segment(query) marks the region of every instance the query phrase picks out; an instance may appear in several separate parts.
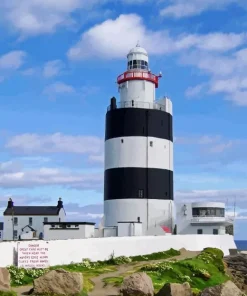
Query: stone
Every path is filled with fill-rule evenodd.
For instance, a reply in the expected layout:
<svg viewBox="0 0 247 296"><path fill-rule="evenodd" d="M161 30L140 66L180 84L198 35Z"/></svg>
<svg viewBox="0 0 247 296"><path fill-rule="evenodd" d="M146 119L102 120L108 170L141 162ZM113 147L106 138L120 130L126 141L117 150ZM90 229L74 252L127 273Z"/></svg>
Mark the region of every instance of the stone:
<svg viewBox="0 0 247 296"><path fill-rule="evenodd" d="M237 255L232 255L224 257L224 262L226 263L227 267L227 273L231 278L232 282L236 284L237 287L245 292L247 292L247 255L243 254L235 254Z"/></svg>
<svg viewBox="0 0 247 296"><path fill-rule="evenodd" d="M145 273L135 273L124 279L124 280L120 290L123 296L153 296L154 294L154 289L152 281L150 277Z"/></svg>
<svg viewBox="0 0 247 296"><path fill-rule="evenodd" d="M204 289L200 295L201 296L244 296L244 294L232 281L228 281L222 284Z"/></svg>
<svg viewBox="0 0 247 296"><path fill-rule="evenodd" d="M0 268L0 291L10 291L10 274L7 268Z"/></svg>
<svg viewBox="0 0 247 296"><path fill-rule="evenodd" d="M81 273L75 272L69 272L62 269L56 269L58 270L53 270L34 280L34 285L33 289L32 294L37 295L51 294L60 295L68 295L66 296L74 295L81 292L83 288L83 277Z"/></svg>
<svg viewBox="0 0 247 296"><path fill-rule="evenodd" d="M163 286L163 287L158 293L156 296L192 296L192 290L189 284L190 283L185 283L181 284L177 283L168 283Z"/></svg>

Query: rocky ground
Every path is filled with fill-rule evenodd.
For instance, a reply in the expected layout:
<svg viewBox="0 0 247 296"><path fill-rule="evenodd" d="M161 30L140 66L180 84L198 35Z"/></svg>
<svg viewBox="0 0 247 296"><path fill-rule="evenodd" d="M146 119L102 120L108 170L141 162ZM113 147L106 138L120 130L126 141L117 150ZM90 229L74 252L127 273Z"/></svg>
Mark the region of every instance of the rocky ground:
<svg viewBox="0 0 247 296"><path fill-rule="evenodd" d="M87 296L133 296L137 295L148 296L232 296L244 296L247 291L247 254L239 254L228 256L224 258L226 272L229 277L229 281L225 275L226 280L221 281L222 284L215 285L207 288L204 288L202 292L193 292L188 283L181 284L173 283L165 284L156 295L154 292L154 286L151 278L153 275L149 273L147 274L140 271L140 268L145 265L153 264L176 259L180 265L180 261L189 258L193 258L200 254L200 252L192 252L181 249L181 254L177 256L168 259L134 262L117 266L117 270L101 274L90 278L94 285L94 289L88 293ZM73 273L60 269L49 272L34 281L34 289L32 295L36 295L35 291L42 291L44 283L49 286L55 291L56 289L56 294L66 290L66 295L72 295L69 291L73 290L75 295L86 296L86 295L81 293L83 282L81 273ZM28 295L33 286L23 286L11 289L16 292L18 296L23 295ZM105 279L114 278L118 279L124 277L122 284L116 285L114 283L106 284ZM2 280L0 271L0 284L5 280L7 275L2 270ZM199 259L196 258L189 261L196 261ZM220 259L221 264L222 266L222 259Z"/></svg>
<svg viewBox="0 0 247 296"><path fill-rule="evenodd" d="M238 253L240 254L225 257L224 260L226 263L228 267L228 273L232 280L240 289L246 293L247 293L247 255L242 253Z"/></svg>

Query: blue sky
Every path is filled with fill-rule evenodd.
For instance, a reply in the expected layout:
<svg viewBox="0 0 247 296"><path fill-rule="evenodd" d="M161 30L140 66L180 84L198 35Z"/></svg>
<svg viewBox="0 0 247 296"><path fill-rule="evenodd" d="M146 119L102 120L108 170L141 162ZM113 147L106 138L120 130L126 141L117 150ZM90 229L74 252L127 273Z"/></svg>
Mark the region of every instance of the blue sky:
<svg viewBox="0 0 247 296"><path fill-rule="evenodd" d="M155 73L164 72L157 94L157 100L166 94L172 98L174 112L175 158L175 197L177 201L207 200L228 202L230 213L236 197L236 239L246 239L244 232L247 221L246 151L247 145L246 131L247 83L246 69L247 63L247 40L246 1L237 0L172 0L168 1L140 0L59 0L1 0L0 8L0 211L4 209L10 195L16 204L55 204L60 195L63 199L69 219L86 220L98 219L102 213L103 187L104 118L111 96L117 96L116 77L126 70L126 54L138 42L149 51L151 71Z"/></svg>

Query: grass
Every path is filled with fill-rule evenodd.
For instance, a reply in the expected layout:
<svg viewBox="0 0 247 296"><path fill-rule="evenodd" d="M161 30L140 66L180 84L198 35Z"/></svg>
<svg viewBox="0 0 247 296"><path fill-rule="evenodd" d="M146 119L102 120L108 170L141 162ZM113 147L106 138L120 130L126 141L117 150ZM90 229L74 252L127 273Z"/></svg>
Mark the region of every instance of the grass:
<svg viewBox="0 0 247 296"><path fill-rule="evenodd" d="M105 284L106 285L110 284L114 286L120 286L122 284L124 277L120 276L118 277L107 277L103 279L103 281Z"/></svg>
<svg viewBox="0 0 247 296"><path fill-rule="evenodd" d="M134 256L130 257L132 260L132 262L147 261L154 260L158 260L167 259L171 257L180 255L180 251L175 250L171 248L171 249L167 251L154 253L146 255Z"/></svg>
<svg viewBox="0 0 247 296"><path fill-rule="evenodd" d="M17 293L13 291L7 291L9 292L5 291L7 292L0 291L0 296L17 296Z"/></svg>
<svg viewBox="0 0 247 296"><path fill-rule="evenodd" d="M180 283L189 282L193 290L194 295L198 295L200 291L207 287L217 285L226 281L230 278L225 274L223 260L223 254L220 250L211 248L206 248L201 254L194 258L177 261L170 261L163 262L156 264L148 264L144 266L140 267L138 271L142 271L147 273L151 278L153 282L154 286L156 292L160 290L166 283ZM118 277L107 277L102 280L107 284L110 284L115 286L119 286L123 283L124 276L120 276Z"/></svg>

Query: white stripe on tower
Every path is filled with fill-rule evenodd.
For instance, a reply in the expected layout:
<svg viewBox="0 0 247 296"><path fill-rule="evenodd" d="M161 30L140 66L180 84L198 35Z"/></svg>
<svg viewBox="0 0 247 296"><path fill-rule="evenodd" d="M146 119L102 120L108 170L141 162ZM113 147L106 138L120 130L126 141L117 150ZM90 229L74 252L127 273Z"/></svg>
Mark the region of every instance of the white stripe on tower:
<svg viewBox="0 0 247 296"><path fill-rule="evenodd" d="M152 168L169 170L173 171L173 143L169 140L151 137L141 137L143 136L135 137L122 137L114 138L110 139L105 142L105 170L109 169L118 168L128 167L145 168Z"/></svg>

